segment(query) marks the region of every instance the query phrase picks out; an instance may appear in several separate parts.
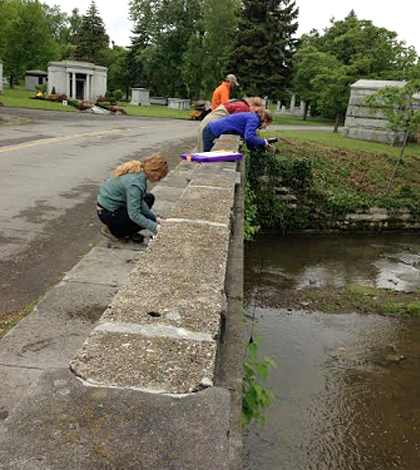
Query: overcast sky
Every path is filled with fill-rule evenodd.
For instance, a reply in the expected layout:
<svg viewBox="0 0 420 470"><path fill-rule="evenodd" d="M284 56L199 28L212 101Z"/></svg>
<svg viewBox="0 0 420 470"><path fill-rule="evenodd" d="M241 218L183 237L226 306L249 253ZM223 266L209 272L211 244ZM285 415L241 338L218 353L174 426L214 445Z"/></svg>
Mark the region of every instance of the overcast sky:
<svg viewBox="0 0 420 470"><path fill-rule="evenodd" d="M353 8L359 19L371 20L376 27L383 27L397 33L400 41L404 40L408 46L414 46L420 55L420 36L419 32L420 10L420 0L401 0L388 6L376 0L353 0L349 2L336 0L295 0L299 10L298 22L299 26L297 37L308 32L314 28L320 31L329 26L332 16L337 20L343 20ZM95 0L99 13L105 24L107 32L116 45L127 46L131 44L130 37L133 24L128 18L128 0L121 0L116 4L107 0ZM86 13L91 0L44 0L47 4L60 6L61 11L70 14L73 8L78 8L82 15Z"/></svg>

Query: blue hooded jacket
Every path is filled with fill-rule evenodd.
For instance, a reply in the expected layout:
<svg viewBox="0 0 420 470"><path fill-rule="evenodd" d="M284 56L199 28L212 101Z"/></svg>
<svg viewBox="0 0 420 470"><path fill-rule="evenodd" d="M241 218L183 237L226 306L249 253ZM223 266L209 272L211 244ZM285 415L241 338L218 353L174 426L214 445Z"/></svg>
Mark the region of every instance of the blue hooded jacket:
<svg viewBox="0 0 420 470"><path fill-rule="evenodd" d="M208 124L210 130L216 138L223 134L231 134L240 135L245 141L248 147L265 147L265 140L261 138L257 137L256 133L258 128L261 126L261 120L258 114L254 112L243 112L241 113L236 113L220 119L212 121Z"/></svg>

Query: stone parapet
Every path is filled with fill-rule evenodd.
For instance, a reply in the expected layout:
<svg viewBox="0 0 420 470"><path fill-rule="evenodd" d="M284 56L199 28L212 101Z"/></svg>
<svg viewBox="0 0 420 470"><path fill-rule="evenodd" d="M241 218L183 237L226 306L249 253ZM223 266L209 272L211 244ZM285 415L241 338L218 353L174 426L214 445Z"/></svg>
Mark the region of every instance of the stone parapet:
<svg viewBox="0 0 420 470"><path fill-rule="evenodd" d="M181 162L178 171L181 176L183 166L194 167L187 185L156 236L137 264L125 285L121 288L71 364L72 371L87 382L95 385L129 387L154 393L181 394L190 393L213 385L218 341L222 315L226 310L227 302L225 290L226 273L231 227L231 220L235 197L235 186L240 180L236 162L216 162L201 164ZM165 191L164 185L159 185L154 192Z"/></svg>

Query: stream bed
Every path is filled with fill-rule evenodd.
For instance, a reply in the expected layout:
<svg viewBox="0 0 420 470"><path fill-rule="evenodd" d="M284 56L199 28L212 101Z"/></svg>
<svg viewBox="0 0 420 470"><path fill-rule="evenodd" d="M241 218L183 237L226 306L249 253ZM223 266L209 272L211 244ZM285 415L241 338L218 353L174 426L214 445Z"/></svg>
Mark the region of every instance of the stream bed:
<svg viewBox="0 0 420 470"><path fill-rule="evenodd" d="M276 394L272 406L266 411L266 425L251 424L244 434L244 461L246 470L420 470L420 317L357 313L349 310L333 313L308 309L305 294L311 289L335 288L339 290L350 284L390 290L399 295L415 295L420 285L420 234L394 234L308 235L283 236L268 234L260 235L245 247L245 303L249 320L262 340L259 350L261 357L269 355L278 367L271 369L265 385ZM302 297L301 307L286 305L290 292L293 299Z"/></svg>

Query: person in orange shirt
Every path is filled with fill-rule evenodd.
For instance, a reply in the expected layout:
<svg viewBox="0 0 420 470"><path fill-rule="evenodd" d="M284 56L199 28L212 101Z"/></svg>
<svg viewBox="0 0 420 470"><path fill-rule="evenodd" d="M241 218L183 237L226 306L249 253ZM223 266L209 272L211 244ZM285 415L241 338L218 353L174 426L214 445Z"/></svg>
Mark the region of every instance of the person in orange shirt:
<svg viewBox="0 0 420 470"><path fill-rule="evenodd" d="M236 76L232 74L228 74L225 79L215 90L212 97L212 110L214 110L221 104L226 104L229 100L230 92L235 86L239 86Z"/></svg>

